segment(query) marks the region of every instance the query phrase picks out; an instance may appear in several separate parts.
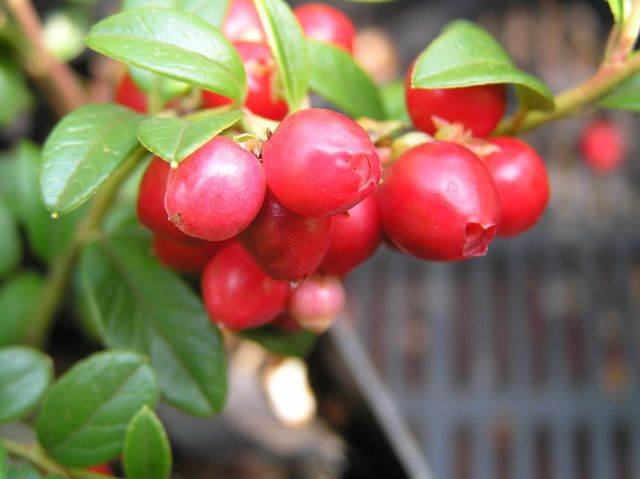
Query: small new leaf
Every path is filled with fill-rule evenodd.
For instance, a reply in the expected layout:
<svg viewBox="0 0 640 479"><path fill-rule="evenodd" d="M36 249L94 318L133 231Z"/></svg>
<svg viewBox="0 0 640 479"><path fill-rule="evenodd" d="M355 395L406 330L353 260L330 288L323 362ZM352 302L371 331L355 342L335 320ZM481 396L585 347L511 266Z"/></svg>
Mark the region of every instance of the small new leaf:
<svg viewBox="0 0 640 479"><path fill-rule="evenodd" d="M128 479L168 479L171 473L172 465L172 455L169 440L162 424L153 411L145 405L133 418L127 428L123 453L124 468Z"/></svg>

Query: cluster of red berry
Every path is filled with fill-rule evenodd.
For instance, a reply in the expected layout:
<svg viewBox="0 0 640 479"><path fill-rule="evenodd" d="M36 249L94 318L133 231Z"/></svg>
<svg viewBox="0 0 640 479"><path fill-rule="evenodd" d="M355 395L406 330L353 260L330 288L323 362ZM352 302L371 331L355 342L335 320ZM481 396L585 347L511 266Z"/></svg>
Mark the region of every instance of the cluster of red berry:
<svg viewBox="0 0 640 479"><path fill-rule="evenodd" d="M531 227L540 218L548 199L548 183L545 165L531 147L515 138L491 138L489 153L481 157L454 141L430 141L407 151L382 167L379 152L362 126L344 115L329 110L310 108L289 115L286 104L276 95L276 68L252 0L233 0L223 28L225 35L235 43L247 69L249 90L245 106L258 115L282 121L261 147L249 149L223 136L216 137L182 161L175 170L162 159L154 158L142 178L138 200L138 215L141 222L155 233L154 250L159 259L180 272L202 272L201 285L206 308L213 321L234 330L253 328L270 323L285 329L303 328L318 332L326 329L343 306L345 297L340 278L374 254L384 237L390 246L423 259L453 261L483 255L495 234L513 236ZM432 90L411 87L411 68L406 89L408 110L416 128L434 135L438 118L465 126L478 138L490 135L505 112L506 97L504 85ZM306 36L336 44L351 52L355 28L343 13L323 4L310 4L295 10ZM140 110L147 108L132 82L126 78L118 90L117 100ZM212 92L203 92L203 104L209 107L224 105L230 101Z"/></svg>

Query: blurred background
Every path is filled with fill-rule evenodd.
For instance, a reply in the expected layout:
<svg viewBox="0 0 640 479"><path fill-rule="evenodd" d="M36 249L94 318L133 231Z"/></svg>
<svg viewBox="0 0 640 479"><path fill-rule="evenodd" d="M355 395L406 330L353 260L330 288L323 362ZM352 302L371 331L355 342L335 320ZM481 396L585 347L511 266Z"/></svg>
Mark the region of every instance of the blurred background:
<svg viewBox="0 0 640 479"><path fill-rule="evenodd" d="M532 231L515 240L494 242L487 257L460 264L423 263L384 248L348 279L349 311L329 335L320 339L306 363L269 357L253 343L233 343L230 362L231 392L225 412L211 421L193 420L167 407L159 410L173 443L177 478L433 478L626 479L640 478L639 310L640 306L640 165L637 160L637 121L631 114L608 114L630 143L625 164L611 173L600 174L582 163L577 143L586 120L569 120L544 127L528 137L546 161L552 180L552 201L544 220ZM329 1L352 16L361 31L355 54L380 82L390 83L402 77L407 66L449 20L463 16L480 22L502 42L521 68L542 77L556 93L589 77L598 65L611 19L605 1L398 0L387 4L369 4ZM34 0L56 46L82 73L111 68L105 61L80 50L82 38L90 23L117 8L113 0ZM37 97L32 112L1 130L0 141L3 151L23 135L40 143L56 121L55 114ZM70 320L56 326L51 346L60 370L95 347ZM111 85L104 85L103 97L108 98Z"/></svg>

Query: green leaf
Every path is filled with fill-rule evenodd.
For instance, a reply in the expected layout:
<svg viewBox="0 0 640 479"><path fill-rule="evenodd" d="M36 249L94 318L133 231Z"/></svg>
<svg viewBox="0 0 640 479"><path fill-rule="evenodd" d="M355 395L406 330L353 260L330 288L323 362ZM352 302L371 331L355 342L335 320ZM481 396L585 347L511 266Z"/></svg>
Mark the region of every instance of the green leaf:
<svg viewBox="0 0 640 479"><path fill-rule="evenodd" d="M384 119L384 109L378 89L372 80L353 59L351 55L341 48L330 44L312 40L308 41L311 66L312 64L311 88L349 115L357 118L367 117L379 120Z"/></svg>
<svg viewBox="0 0 640 479"><path fill-rule="evenodd" d="M104 181L112 174L133 151L139 142L135 134L138 124L143 117L122 106L110 104L85 105L65 117L54 129L44 145L42 171L40 184L45 205L50 211L57 213L65 213L77 207L90 198Z"/></svg>
<svg viewBox="0 0 640 479"><path fill-rule="evenodd" d="M44 394L51 381L53 373L53 367L50 358L44 354L32 348L21 346L11 346L0 349L0 400L0 423L24 418L33 410Z"/></svg>
<svg viewBox="0 0 640 479"><path fill-rule="evenodd" d="M124 446L123 456L125 472L128 479L168 479L171 473L172 465L172 460L170 444L166 433L162 424L153 411L147 407L143 407L132 419L127 429Z"/></svg>
<svg viewBox="0 0 640 479"><path fill-rule="evenodd" d="M301 28L291 8L282 0L255 0L256 5L272 51L279 68L279 76L283 89L284 96L291 111L297 110L308 92L310 77L310 65L307 44Z"/></svg>
<svg viewBox="0 0 640 479"><path fill-rule="evenodd" d="M23 272L3 283L0 289L0 346L23 343L31 327L36 327L29 320L35 311L44 282L42 275L32 272Z"/></svg>
<svg viewBox="0 0 640 479"><path fill-rule="evenodd" d="M0 277L5 276L16 268L22 258L22 246L20 236L18 229L18 225L10 209L5 205L4 201L0 200Z"/></svg>
<svg viewBox="0 0 640 479"><path fill-rule="evenodd" d="M622 83L600 101L600 106L604 108L620 110L635 111L640 111L640 74L636 74Z"/></svg>
<svg viewBox="0 0 640 479"><path fill-rule="evenodd" d="M213 25L219 27L221 25L229 5L229 0L124 0L123 5L123 10L146 7L159 7L172 8L193 13L206 20Z"/></svg>
<svg viewBox="0 0 640 479"><path fill-rule="evenodd" d="M413 86L423 88L450 88L489 84L514 84L522 101L531 109L554 109L553 94L545 84L537 78L518 69L504 49L492 36L479 26L469 21L459 20L447 25L441 34L425 49L416 62L412 80Z"/></svg>
<svg viewBox="0 0 640 479"><path fill-rule="evenodd" d="M42 476L40 474L34 467L29 464L18 464L9 466L7 473L6 479L41 479Z"/></svg>
<svg viewBox="0 0 640 479"><path fill-rule="evenodd" d="M283 356L306 357L313 347L318 336L308 331L289 332L280 330L270 326L263 327L245 331L240 334L245 338L251 340L259 344L267 350Z"/></svg>
<svg viewBox="0 0 640 479"><path fill-rule="evenodd" d="M97 51L120 61L160 74L178 81L182 81L242 102L246 94L246 76L243 64L236 50L217 28L195 15L177 10L158 8L140 8L126 11L107 18L94 26L86 40L89 47Z"/></svg>
<svg viewBox="0 0 640 479"><path fill-rule="evenodd" d="M7 454L2 442L1 440L0 443L0 479L6 479L7 473L8 464L7 463Z"/></svg>
<svg viewBox="0 0 640 479"><path fill-rule="evenodd" d="M155 406L158 399L157 384L153 372L144 358L132 352L114 351L95 354L76 364L53 385L46 397L36 423L36 429L40 443L51 456L63 465L84 467L109 461L121 453L127 423L143 405Z"/></svg>
<svg viewBox="0 0 640 479"><path fill-rule="evenodd" d="M230 127L242 118L242 111L238 110L227 111L211 110L205 110L198 113L191 118L177 118L155 117L147 119L140 124L138 131L138 137L141 143L151 152L169 162L179 162L199 148L212 138L224 130Z"/></svg>
<svg viewBox="0 0 640 479"><path fill-rule="evenodd" d="M161 390L165 399L175 406L193 415L208 416L222 408L226 393L226 380L225 359L220 333L209 321L200 300L178 275L158 264L151 254L146 235L141 238L132 231L123 231L87 247L81 259L79 283L81 291L93 305L93 313L104 326L106 344L110 347L132 349L148 355L151 363L157 373Z"/></svg>
<svg viewBox="0 0 640 479"><path fill-rule="evenodd" d="M610 8L613 17L615 22L618 23L624 20L625 16L625 0L606 0Z"/></svg>
<svg viewBox="0 0 640 479"><path fill-rule="evenodd" d="M380 92L385 112L385 119L390 120L402 121L406 123L410 122L409 116L407 111L405 95L404 81L398 81L381 87Z"/></svg>
<svg viewBox="0 0 640 479"><path fill-rule="evenodd" d="M159 97L165 102L175 97L185 94L191 88L189 84L172 80L137 67L129 66L129 74L138 87L143 91L149 93L157 89Z"/></svg>
<svg viewBox="0 0 640 479"><path fill-rule="evenodd" d="M33 98L18 68L6 58L0 58L0 126L6 126L13 122L19 115L23 113L31 107L33 103Z"/></svg>

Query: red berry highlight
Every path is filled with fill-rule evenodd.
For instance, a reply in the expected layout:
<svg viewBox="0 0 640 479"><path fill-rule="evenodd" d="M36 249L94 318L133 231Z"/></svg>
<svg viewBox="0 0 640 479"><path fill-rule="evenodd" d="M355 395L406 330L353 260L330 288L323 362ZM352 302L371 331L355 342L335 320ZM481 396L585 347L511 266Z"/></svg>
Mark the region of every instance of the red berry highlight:
<svg viewBox="0 0 640 479"><path fill-rule="evenodd" d="M332 218L310 218L301 216L283 207L269 191L262 207L254 221L240 236L241 241L246 249L267 274L274 278L286 280L298 280L306 277L314 273L326 255L331 240Z"/></svg>
<svg viewBox="0 0 640 479"><path fill-rule="evenodd" d="M333 217L333 230L329 249L319 269L324 274L339 276L344 276L373 255L378 248L382 240L382 232L380 216L377 200L375 194L371 194L357 205L345 212Z"/></svg>
<svg viewBox="0 0 640 479"><path fill-rule="evenodd" d="M303 328L318 333L326 331L337 318L338 314L343 310L346 300L346 294L342 283L338 278L325 276L309 278L292 291L288 307L288 311Z"/></svg>
<svg viewBox="0 0 640 479"><path fill-rule="evenodd" d="M306 109L286 117L263 147L262 157L269 187L280 203L287 208L303 216L316 217L328 216L343 212L355 205L372 192L380 178L380 163L376 149L365 131L355 122L342 114L322 109Z"/></svg>
<svg viewBox="0 0 640 479"><path fill-rule="evenodd" d="M500 218L500 209L498 193L488 170L482 161L469 150L457 144L446 142L433 142L413 148L400 157L389 169L379 189L378 197L383 228L394 244L404 251L423 259L447 261L459 260L484 255L495 234Z"/></svg>
<svg viewBox="0 0 640 479"><path fill-rule="evenodd" d="M596 171L602 173L607 173L615 170L623 164L628 151L628 147L627 140L617 126L612 122L605 120L596 120L586 125L581 134L580 139L580 150L585 162Z"/></svg>
<svg viewBox="0 0 640 479"><path fill-rule="evenodd" d="M506 107L506 86L501 84L476 86L460 88L436 89L413 88L411 79L413 72L413 64L407 73L405 83L406 102L409 114L416 128L432 135L437 131L431 117L435 116L452 123L460 123L473 132L474 136L481 137L486 137L494 130L504 115Z"/></svg>
<svg viewBox="0 0 640 479"><path fill-rule="evenodd" d="M155 234L153 240L153 251L157 258L165 265L178 272L185 273L197 273L201 272L209 260L218 249L225 244L222 242L208 242L195 239L186 241L182 240L178 240L161 234Z"/></svg>
<svg viewBox="0 0 640 479"><path fill-rule="evenodd" d="M327 43L331 43L344 49L352 54L356 29L353 23L349 17L341 11L324 3L310 3L295 8L294 12L306 36L312 39Z"/></svg>
<svg viewBox="0 0 640 479"><path fill-rule="evenodd" d="M290 288L289 283L271 278L260 268L239 243L234 243L220 250L208 263L202 275L201 284L205 306L212 321L230 329L241 330L259 327L273 320L285 310Z"/></svg>
<svg viewBox="0 0 640 479"><path fill-rule="evenodd" d="M263 169L256 157L228 138L218 136L211 140L180 163L177 169L172 169L168 177L165 198L165 207L171 221L184 232L192 236L209 241L222 241L233 237L245 229L254 219L261 207L265 193L265 177Z"/></svg>
<svg viewBox="0 0 640 479"><path fill-rule="evenodd" d="M258 13L253 0L231 0L225 19L222 26L222 32L230 41L265 42L267 39Z"/></svg>
<svg viewBox="0 0 640 479"><path fill-rule="evenodd" d="M547 171L544 163L533 148L519 139L510 137L501 137L491 141L499 150L485 157L484 161L489 169L499 194L501 209L501 217L497 232L498 236L509 237L514 236L530 228L539 220L547 205L549 196L549 187Z"/></svg>
<svg viewBox="0 0 640 479"><path fill-rule="evenodd" d="M132 79L129 74L125 74L118 85L115 92L114 99L116 103L126 106L140 113L147 113L147 99L145 93L141 90L139 88Z"/></svg>

